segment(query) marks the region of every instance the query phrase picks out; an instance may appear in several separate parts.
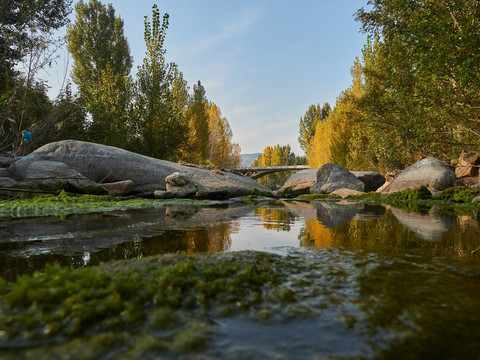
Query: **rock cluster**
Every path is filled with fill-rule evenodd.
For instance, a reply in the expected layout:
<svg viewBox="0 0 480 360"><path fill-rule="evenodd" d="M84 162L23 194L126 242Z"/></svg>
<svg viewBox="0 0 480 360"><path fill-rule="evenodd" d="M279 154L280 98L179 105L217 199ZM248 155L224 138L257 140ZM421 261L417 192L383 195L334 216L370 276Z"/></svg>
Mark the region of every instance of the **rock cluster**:
<svg viewBox="0 0 480 360"><path fill-rule="evenodd" d="M0 187L50 191L62 189L79 193L121 195L131 194L152 197L156 196L165 198L176 197L222 198L247 195L256 190L262 192L269 193L268 189L250 178L232 173L188 166L145 156L114 147L92 143L72 140L65 140L44 145L32 153L4 167L0 173Z"/></svg>
<svg viewBox="0 0 480 360"><path fill-rule="evenodd" d="M376 191L382 193L400 192L409 189L418 189L421 187L425 187L434 195L448 188L453 187L458 185L455 174L451 169L438 159L431 157L427 157L408 167L402 171L391 181L387 183L385 177L378 173L369 171L357 172L351 172L344 168L338 165L329 163L321 167L299 172L290 177L284 185L279 191L279 193L289 190L293 196L297 196L301 194L335 194L342 197Z"/></svg>

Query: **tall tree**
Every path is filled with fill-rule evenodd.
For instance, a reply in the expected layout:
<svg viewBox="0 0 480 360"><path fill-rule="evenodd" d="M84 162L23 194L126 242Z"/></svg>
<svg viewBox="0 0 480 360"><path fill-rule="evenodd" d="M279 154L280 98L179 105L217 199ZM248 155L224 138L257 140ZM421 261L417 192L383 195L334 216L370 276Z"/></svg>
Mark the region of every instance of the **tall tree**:
<svg viewBox="0 0 480 360"><path fill-rule="evenodd" d="M331 109L329 103L324 103L321 108L320 104L314 105L310 105L308 109L304 115L300 119L300 127L298 140L301 148L306 152L311 141L315 134L316 128L316 124L320 121L327 119L330 113Z"/></svg>
<svg viewBox="0 0 480 360"><path fill-rule="evenodd" d="M188 98L186 83L181 72L179 72L175 64L166 62L163 45L168 27L169 14L164 14L162 20L157 6L153 4L152 13L152 22L146 15L144 22L144 36L147 49L142 66L139 67L137 75L136 110L139 120L140 133L142 137L142 149L148 155L171 160L176 158L180 148L185 140L187 129L185 117L186 102Z"/></svg>
<svg viewBox="0 0 480 360"><path fill-rule="evenodd" d="M132 64L129 48L123 29L123 20L115 15L115 11L110 3L107 7L97 0L85 3L81 0L75 5L76 15L75 23L67 27L68 48L74 61L73 68L73 80L78 86L82 100L92 117L92 123L89 130L91 140L103 143L122 146L127 141L119 137L124 136L123 129L127 116L128 97L130 96L129 83L130 85L129 75Z"/></svg>
<svg viewBox="0 0 480 360"><path fill-rule="evenodd" d="M209 117L207 111L207 101L205 89L199 80L193 87L193 94L190 99L187 114L189 129L188 144L183 156L185 160L195 163L203 163L208 159L209 145L209 130L208 121Z"/></svg>
<svg viewBox="0 0 480 360"><path fill-rule="evenodd" d="M208 120L210 137L209 135L209 145L210 145L208 158L214 165L226 168L233 168L239 165L241 159L240 148L237 144L231 142L232 138L232 132L229 124L226 118L222 116L220 108L211 102L208 102Z"/></svg>

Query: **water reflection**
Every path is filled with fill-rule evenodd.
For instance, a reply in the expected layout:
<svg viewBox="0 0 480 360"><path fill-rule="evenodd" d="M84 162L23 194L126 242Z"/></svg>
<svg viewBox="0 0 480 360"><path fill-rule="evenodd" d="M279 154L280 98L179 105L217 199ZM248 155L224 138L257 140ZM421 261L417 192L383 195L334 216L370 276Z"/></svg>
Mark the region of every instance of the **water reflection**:
<svg viewBox="0 0 480 360"><path fill-rule="evenodd" d="M157 208L67 216L61 217L0 219L0 275L12 280L19 274L41 270L47 262L77 267L96 264L110 260L140 257L163 253L221 252L235 250L257 250L278 252L283 246L306 247L338 247L354 251L364 250L392 254L413 254L426 253L437 256L450 256L473 257L480 255L480 240L478 222L471 216L457 217L434 208L421 214L388 207L343 201L339 202L318 202L280 201L255 204L239 203L227 203L217 206L170 205Z"/></svg>
<svg viewBox="0 0 480 360"><path fill-rule="evenodd" d="M426 240L433 241L441 239L447 232L455 226L456 222L455 216L443 213L438 208L431 208L426 214L414 213L399 209L392 208L391 212L397 219L401 223L407 228L415 233L420 238Z"/></svg>

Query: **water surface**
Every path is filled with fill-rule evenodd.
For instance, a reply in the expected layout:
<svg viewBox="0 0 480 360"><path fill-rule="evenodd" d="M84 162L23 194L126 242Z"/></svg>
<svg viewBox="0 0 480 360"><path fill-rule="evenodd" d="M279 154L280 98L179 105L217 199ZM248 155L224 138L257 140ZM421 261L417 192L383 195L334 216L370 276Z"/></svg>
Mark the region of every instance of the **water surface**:
<svg viewBox="0 0 480 360"><path fill-rule="evenodd" d="M435 208L427 208L417 212L377 205L349 202L320 202L276 201L256 203L227 203L211 206L193 206L167 205L154 208L46 218L9 218L0 220L0 274L11 281L19 275L41 269L47 262L80 267L93 265L110 260L136 258L165 253L228 252L240 250L253 250L280 254L304 266L300 272L291 276L289 286L301 292L294 308L278 309L278 318L272 322L259 322L249 318L215 319L216 328L208 347L203 352L206 357L219 358L340 358L479 359L480 341L477 335L480 324L480 229L474 214L458 216Z"/></svg>

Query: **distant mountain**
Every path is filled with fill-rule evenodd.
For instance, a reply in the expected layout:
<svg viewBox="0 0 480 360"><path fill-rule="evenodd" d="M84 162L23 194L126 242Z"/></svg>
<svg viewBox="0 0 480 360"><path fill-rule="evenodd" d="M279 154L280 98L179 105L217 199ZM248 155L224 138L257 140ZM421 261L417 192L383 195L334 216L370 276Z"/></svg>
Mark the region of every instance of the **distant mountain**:
<svg viewBox="0 0 480 360"><path fill-rule="evenodd" d="M262 153L255 153L251 154L241 154L241 161L240 166L243 167L248 167L252 165L255 160L257 160L260 155L262 155Z"/></svg>

